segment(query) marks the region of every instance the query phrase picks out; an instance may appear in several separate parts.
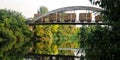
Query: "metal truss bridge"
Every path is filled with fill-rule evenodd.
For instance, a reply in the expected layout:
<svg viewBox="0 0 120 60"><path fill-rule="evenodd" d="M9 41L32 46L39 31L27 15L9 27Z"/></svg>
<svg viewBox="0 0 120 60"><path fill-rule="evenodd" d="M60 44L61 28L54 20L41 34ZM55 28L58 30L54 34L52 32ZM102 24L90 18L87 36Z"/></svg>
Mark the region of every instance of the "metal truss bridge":
<svg viewBox="0 0 120 60"><path fill-rule="evenodd" d="M57 24L61 24L64 25L62 24L71 25L110 25L108 23L104 23L102 20L102 16L101 14L100 16L100 11L103 11L103 9L94 7L86 6L68 6L70 7L65 7L56 9L48 12L49 13L43 14L36 14L36 16L34 16L34 19L27 23L30 25L42 25ZM79 16L74 12L77 11L86 11L84 12L80 12L79 15ZM99 14L98 14L95 16L92 15L98 13L99 13ZM78 20L77 18L78 16Z"/></svg>

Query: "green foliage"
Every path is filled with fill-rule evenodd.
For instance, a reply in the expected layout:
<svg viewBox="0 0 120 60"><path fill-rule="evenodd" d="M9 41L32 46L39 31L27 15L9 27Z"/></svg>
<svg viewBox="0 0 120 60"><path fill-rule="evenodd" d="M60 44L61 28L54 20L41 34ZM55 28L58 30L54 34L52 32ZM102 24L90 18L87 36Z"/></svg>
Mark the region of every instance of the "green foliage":
<svg viewBox="0 0 120 60"><path fill-rule="evenodd" d="M120 19L120 11L119 13L120 9L120 0L89 0L93 3L92 4L98 5L104 9L105 10L101 12L104 14L105 17L106 15L107 21L111 22L109 23L118 22Z"/></svg>
<svg viewBox="0 0 120 60"><path fill-rule="evenodd" d="M11 10L4 9L0 9L0 60L9 60L13 59L11 60L17 59L19 60L19 58L22 59L25 54L28 53L28 52L30 45L31 42L30 41L31 35L32 37L30 30L29 30L27 25L25 23L25 18L18 12Z"/></svg>
<svg viewBox="0 0 120 60"><path fill-rule="evenodd" d="M51 26L36 26L36 33L37 39L35 39L39 42L37 44L36 42L35 53L44 54L52 54L53 53L51 49L52 49L53 37L52 39L53 36L51 30Z"/></svg>
<svg viewBox="0 0 120 60"><path fill-rule="evenodd" d="M107 59L111 60L108 58L112 57L111 49L113 49L112 44L110 41L110 37L109 39L110 35L110 32L112 32L108 29L110 29L108 26L104 27L99 26L95 26L95 29L94 29L90 27L90 32L87 33L88 37L87 36L85 41L85 39L82 40L86 42L83 42L84 47L83 45L83 48L85 48L86 54L86 59L89 60L105 60L103 59L107 60Z"/></svg>
<svg viewBox="0 0 120 60"><path fill-rule="evenodd" d="M36 40L35 49L35 53L40 54L59 54L57 53L64 54L72 54L73 52L70 53L69 51L59 51L58 48L79 48L79 42L77 41L79 41L78 37L79 39L78 32L79 32L78 28L77 28L74 26L70 26L64 25L66 26L60 25L48 25L50 26L46 25L39 25L41 26L36 26L35 32L36 34Z"/></svg>
<svg viewBox="0 0 120 60"><path fill-rule="evenodd" d="M41 6L38 10L37 14L38 13L40 13L44 14L48 12L48 11L47 7L43 6Z"/></svg>
<svg viewBox="0 0 120 60"><path fill-rule="evenodd" d="M98 5L104 9L105 10L100 12L103 14L103 19L106 20L104 21L110 23L111 24L109 27L109 25L105 27L97 26L95 26L95 29L92 29L91 27L90 31L91 32L87 31L87 28L83 29L86 31L81 32L84 34L82 38L80 39L86 42L81 43L83 42L80 43L82 44L81 47L82 45L84 49L85 47L86 55L86 59L89 60L120 60L120 56L119 58L120 52L120 28L119 29L120 25L120 11L119 13L120 9L120 0L90 0L92 4L97 5ZM83 37L88 36L85 38Z"/></svg>
<svg viewBox="0 0 120 60"><path fill-rule="evenodd" d="M75 27L77 26L71 25L66 25L62 26L64 25L59 25L58 31L56 32L54 36L56 36L54 37L58 39L55 39L54 43L56 43L59 49L60 48L79 48L80 47L79 45L80 43L79 42L79 38L78 31L79 33L79 28ZM73 51L59 51L59 54L72 55L73 55Z"/></svg>

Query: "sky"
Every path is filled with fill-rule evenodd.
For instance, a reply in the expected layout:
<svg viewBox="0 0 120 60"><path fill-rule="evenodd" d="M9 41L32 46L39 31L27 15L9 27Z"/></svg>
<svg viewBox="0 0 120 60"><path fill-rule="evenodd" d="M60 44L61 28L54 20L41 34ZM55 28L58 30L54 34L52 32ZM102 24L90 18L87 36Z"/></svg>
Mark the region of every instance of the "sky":
<svg viewBox="0 0 120 60"><path fill-rule="evenodd" d="M36 12L37 14L37 10L38 10L40 6L46 6L48 9L50 11L58 8L70 6L94 6L90 4L92 3L89 2L89 0L0 0L0 9L5 9L5 8L17 11L22 13L22 16L23 14L26 18L33 17Z"/></svg>

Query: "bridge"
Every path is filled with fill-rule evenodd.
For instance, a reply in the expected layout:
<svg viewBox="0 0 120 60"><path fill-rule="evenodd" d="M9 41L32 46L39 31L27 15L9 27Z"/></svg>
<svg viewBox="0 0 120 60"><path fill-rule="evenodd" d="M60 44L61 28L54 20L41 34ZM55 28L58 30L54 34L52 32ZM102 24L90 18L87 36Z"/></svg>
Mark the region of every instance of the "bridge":
<svg viewBox="0 0 120 60"><path fill-rule="evenodd" d="M99 12L104 10L99 8L94 7L84 6L72 6L68 7L65 7L53 10L45 14L41 15L39 15L39 14L35 16L35 17L32 21L27 24L32 25L43 25L56 24L60 24L64 25L62 24L66 25L64 24L71 25L98 25L96 24L101 25L108 25L108 23L105 23L101 20L103 20L101 14L100 16ZM56 55L47 55L33 54L26 56L26 59L34 59L36 56L36 59L42 60L46 57L49 57L50 60L58 60L61 58L66 58L64 59L72 60L77 59L75 60L79 59L80 60L81 56L85 57L83 56L85 56L85 51L83 49L77 48L79 49L65 48L59 48L59 50L69 50L74 51L74 56L70 56ZM78 13L78 16L77 13L74 12L79 10L80 11L82 12ZM98 13L97 15L93 16L93 14L95 14ZM32 30L32 27L31 28ZM54 56L54 59L53 58Z"/></svg>
<svg viewBox="0 0 120 60"><path fill-rule="evenodd" d="M99 8L87 6L68 6L70 7L65 7L56 9L49 12L45 14L40 15L38 14L32 21L27 24L32 25L42 25L46 24L44 25L51 24L66 24L81 25L93 25L97 24L102 25L109 25L107 23L103 23L102 19L102 15L99 14L101 10L102 11L104 10ZM74 12L77 11L82 11L78 14L80 15L78 17L77 13ZM98 13L95 17L94 13L95 14ZM81 12L84 11L86 12Z"/></svg>

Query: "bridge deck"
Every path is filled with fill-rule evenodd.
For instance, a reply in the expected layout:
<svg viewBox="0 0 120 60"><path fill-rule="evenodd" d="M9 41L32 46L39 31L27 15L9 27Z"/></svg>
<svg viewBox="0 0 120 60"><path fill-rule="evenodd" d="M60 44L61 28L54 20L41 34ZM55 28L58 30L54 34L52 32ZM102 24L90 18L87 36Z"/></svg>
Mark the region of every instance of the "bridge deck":
<svg viewBox="0 0 120 60"><path fill-rule="evenodd" d="M72 23L68 22L70 23L66 22L67 23L63 22L65 23L58 22L56 23L54 22L50 23L49 21L49 23L47 22L41 23L43 22L39 23L29 23L29 25L111 25L108 23L74 23L70 22Z"/></svg>

